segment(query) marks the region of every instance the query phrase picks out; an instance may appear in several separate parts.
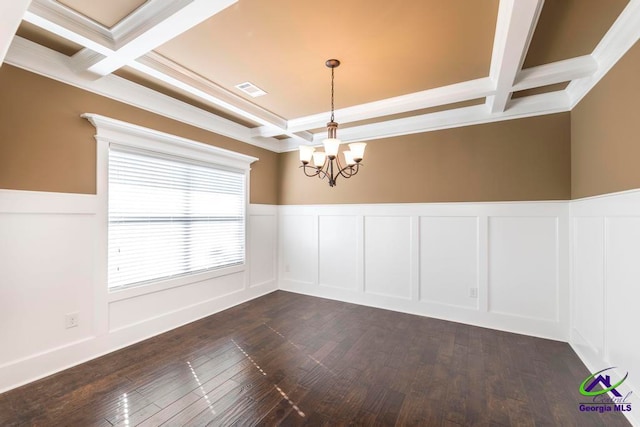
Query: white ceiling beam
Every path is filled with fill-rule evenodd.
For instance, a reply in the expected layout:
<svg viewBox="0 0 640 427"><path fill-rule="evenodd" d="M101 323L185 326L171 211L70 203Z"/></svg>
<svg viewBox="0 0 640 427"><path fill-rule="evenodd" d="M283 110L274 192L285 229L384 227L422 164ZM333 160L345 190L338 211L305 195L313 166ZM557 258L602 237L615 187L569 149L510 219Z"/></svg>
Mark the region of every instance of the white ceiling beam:
<svg viewBox="0 0 640 427"><path fill-rule="evenodd" d="M4 2L0 8L0 67L3 62L15 34L29 5L31 0L14 0L10 2Z"/></svg>
<svg viewBox="0 0 640 427"><path fill-rule="evenodd" d="M110 30L94 22L53 0L35 0L27 14L30 22L53 33L86 47L71 58L67 65L77 73L88 76L102 64L113 64L127 60L126 64L152 77L174 86L246 120L273 129L273 135L287 135L302 143L310 142L314 136L308 132L289 132L286 128L286 120L220 87L170 60L152 52L145 52L152 45L158 45L190 25L194 25L238 0L218 0L214 2L207 0L178 0L170 2L159 0L150 1ZM125 55L121 51L136 47L144 56L136 60ZM163 34L153 39L153 43L149 43L147 39L158 31ZM167 25L172 25L172 31L165 30ZM182 26L174 25L176 20L182 22ZM260 135L251 135L260 138L265 138ZM115 63L112 58L119 58Z"/></svg>
<svg viewBox="0 0 640 427"><path fill-rule="evenodd" d="M571 108L575 107L580 101L600 80L634 44L640 40L640 0L630 0L626 7L603 38L596 47L591 55L598 64L598 68L596 72L585 78L572 81L568 86L566 90L570 99Z"/></svg>
<svg viewBox="0 0 640 427"><path fill-rule="evenodd" d="M564 91L558 91L543 94L520 98L511 102L509 109L501 112L490 113L484 105L473 106L387 121L342 129L340 137L345 142L377 139L389 137L472 125L508 119L527 117L543 113L547 114L568 111L569 105L568 98Z"/></svg>
<svg viewBox="0 0 640 427"><path fill-rule="evenodd" d="M371 124L341 129L340 139L345 143L360 141L366 141L453 128L494 122L569 111L569 99L565 91L558 91L519 98L511 101L508 110L492 113L483 105L479 105L432 113ZM280 151L292 151L299 148L293 141L284 140ZM324 135L317 134L313 144L308 145L320 145Z"/></svg>
<svg viewBox="0 0 640 427"><path fill-rule="evenodd" d="M222 93L222 87L214 96L208 91L214 87L212 83L201 78L196 78L194 73L183 74L179 71L175 74L178 66L169 66L160 55L147 55L144 59L137 61L132 61L129 66L147 75L160 80L199 98L250 121L277 129L275 135L287 135L303 143L311 141L313 137L310 133L299 135L286 131L286 120L269 112L242 99L240 107L235 103L239 101L236 96L228 96L228 93ZM220 95L225 95L228 101L224 100ZM252 134L252 136L262 137L264 136Z"/></svg>
<svg viewBox="0 0 640 427"><path fill-rule="evenodd" d="M115 46L114 40L109 29L88 18L53 0L33 0L27 12L24 17L24 20L30 23L82 46L90 49L103 55L108 55L113 54L113 50Z"/></svg>
<svg viewBox="0 0 640 427"><path fill-rule="evenodd" d="M488 97L486 103L492 113L504 111L511 96L511 91L517 74L520 70L533 35L544 0L500 0L490 71L490 76L495 85L495 94Z"/></svg>
<svg viewBox="0 0 640 427"><path fill-rule="evenodd" d="M590 55L586 55L580 57L569 59L525 69L518 73L515 83L512 88L514 92L558 83L567 82L572 80L589 76L593 74L598 68L598 62Z"/></svg>
<svg viewBox="0 0 640 427"><path fill-rule="evenodd" d="M489 77L473 80L381 100L335 110L335 115L338 121L342 124L423 109L459 102L485 97L493 93L493 84ZM324 112L312 115L288 120L288 131L296 132L325 127L331 112ZM267 127L254 129L255 134L266 137L277 135L274 130Z"/></svg>
<svg viewBox="0 0 640 427"><path fill-rule="evenodd" d="M271 138L255 138L250 133L250 129L234 122L203 110L122 78L112 75L106 76L97 80L90 80L78 75L69 66L69 57L20 37L16 36L6 56L6 63L87 91L175 120L243 142L273 151L279 151L280 144L278 140Z"/></svg>
<svg viewBox="0 0 640 427"><path fill-rule="evenodd" d="M165 43L221 11L231 5L237 2L237 0L194 0L183 4L178 10L173 10L177 2L160 2L150 3L151 5L160 4L166 5L160 12L148 15L148 19L142 21L146 26L142 32L139 28L134 28L125 32L127 38L131 33L136 35L123 43L122 36L118 37L114 31L115 41L118 46L112 54L99 58L86 69L90 72L102 76L107 75ZM133 14L145 14L146 9L142 8ZM147 25L160 17L159 22Z"/></svg>

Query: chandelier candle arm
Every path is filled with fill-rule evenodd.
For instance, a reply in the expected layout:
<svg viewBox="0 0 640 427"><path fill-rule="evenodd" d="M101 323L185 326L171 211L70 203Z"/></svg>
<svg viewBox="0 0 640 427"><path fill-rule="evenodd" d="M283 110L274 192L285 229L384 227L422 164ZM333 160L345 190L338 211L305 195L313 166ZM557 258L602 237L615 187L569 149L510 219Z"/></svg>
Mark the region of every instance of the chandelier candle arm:
<svg viewBox="0 0 640 427"><path fill-rule="evenodd" d="M366 143L353 143L349 144L350 149L343 151L345 166L342 165L339 154L340 150L341 141L337 136L338 123L334 121L334 70L340 65L340 61L336 59L330 59L325 62L326 66L331 69L331 113L330 120L327 124L327 138L323 141L324 151L316 151L315 147L305 146L300 146L299 151L301 166L305 175L311 177L317 176L321 179L327 178L329 183L330 187L334 187L339 176L346 178L350 178L358 172L363 159ZM313 159L313 165L309 164Z"/></svg>

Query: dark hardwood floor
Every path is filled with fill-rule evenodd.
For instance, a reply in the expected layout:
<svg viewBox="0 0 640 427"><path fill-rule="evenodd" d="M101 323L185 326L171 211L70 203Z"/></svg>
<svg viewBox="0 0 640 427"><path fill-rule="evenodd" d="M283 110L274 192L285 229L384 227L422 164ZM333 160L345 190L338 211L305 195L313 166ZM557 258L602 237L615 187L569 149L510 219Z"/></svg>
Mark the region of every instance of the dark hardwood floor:
<svg viewBox="0 0 640 427"><path fill-rule="evenodd" d="M308 425L529 426L618 426L629 425L620 413L580 413L578 384L590 374L572 350L564 343L279 291L22 387L0 395L0 425L81 426L141 425L146 426Z"/></svg>

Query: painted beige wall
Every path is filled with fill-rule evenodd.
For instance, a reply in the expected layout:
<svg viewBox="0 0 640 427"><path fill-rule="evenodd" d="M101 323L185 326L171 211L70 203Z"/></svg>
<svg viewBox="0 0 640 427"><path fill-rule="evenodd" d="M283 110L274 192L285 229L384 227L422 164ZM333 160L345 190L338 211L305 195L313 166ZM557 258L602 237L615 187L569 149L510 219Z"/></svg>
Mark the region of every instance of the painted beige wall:
<svg viewBox="0 0 640 427"><path fill-rule="evenodd" d="M452 129L369 142L365 164L358 176L348 181L340 179L336 188L330 189L324 181L304 177L298 167L297 152L277 154L144 111L4 64L0 73L0 188L26 190L95 194L95 129L79 115L89 111L251 155L261 159L251 167L251 202L270 204L373 203L534 200L568 199L570 195L570 122L567 113Z"/></svg>
<svg viewBox="0 0 640 427"><path fill-rule="evenodd" d="M300 169L297 152L283 153L280 159L280 204L375 203L550 200L567 200L570 196L570 117L568 113L558 114L465 127L368 142L364 165L358 175L348 180L338 179L337 187L331 189L325 181L305 177Z"/></svg>
<svg viewBox="0 0 640 427"><path fill-rule="evenodd" d="M95 128L79 115L86 112L95 113L257 157L259 161L252 164L250 199L252 203L277 204L277 171L278 157L275 153L181 123L17 68L4 64L0 69L0 188L22 190L96 194Z"/></svg>
<svg viewBox="0 0 640 427"><path fill-rule="evenodd" d="M571 112L571 141L572 199L632 189L640 187L640 41L628 52Z"/></svg>

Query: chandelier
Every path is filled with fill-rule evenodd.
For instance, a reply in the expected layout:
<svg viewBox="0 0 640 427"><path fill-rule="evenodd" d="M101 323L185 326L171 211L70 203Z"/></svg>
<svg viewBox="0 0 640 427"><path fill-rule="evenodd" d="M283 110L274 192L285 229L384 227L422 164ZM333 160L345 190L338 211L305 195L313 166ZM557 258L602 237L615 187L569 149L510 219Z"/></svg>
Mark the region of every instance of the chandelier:
<svg viewBox="0 0 640 427"><path fill-rule="evenodd" d="M339 160L339 150L341 142L337 137L337 132L338 124L334 120L334 69L340 65L340 61L336 59L328 59L325 64L331 71L331 113L330 120L327 124L327 138L323 141L324 151L316 151L314 147L303 145L299 147L300 160L302 164L301 167L306 176L311 177L317 176L321 179L328 179L329 186L334 188L338 177L350 178L358 173L364 154L366 143L353 143L349 144L349 150L343 151L344 165Z"/></svg>

